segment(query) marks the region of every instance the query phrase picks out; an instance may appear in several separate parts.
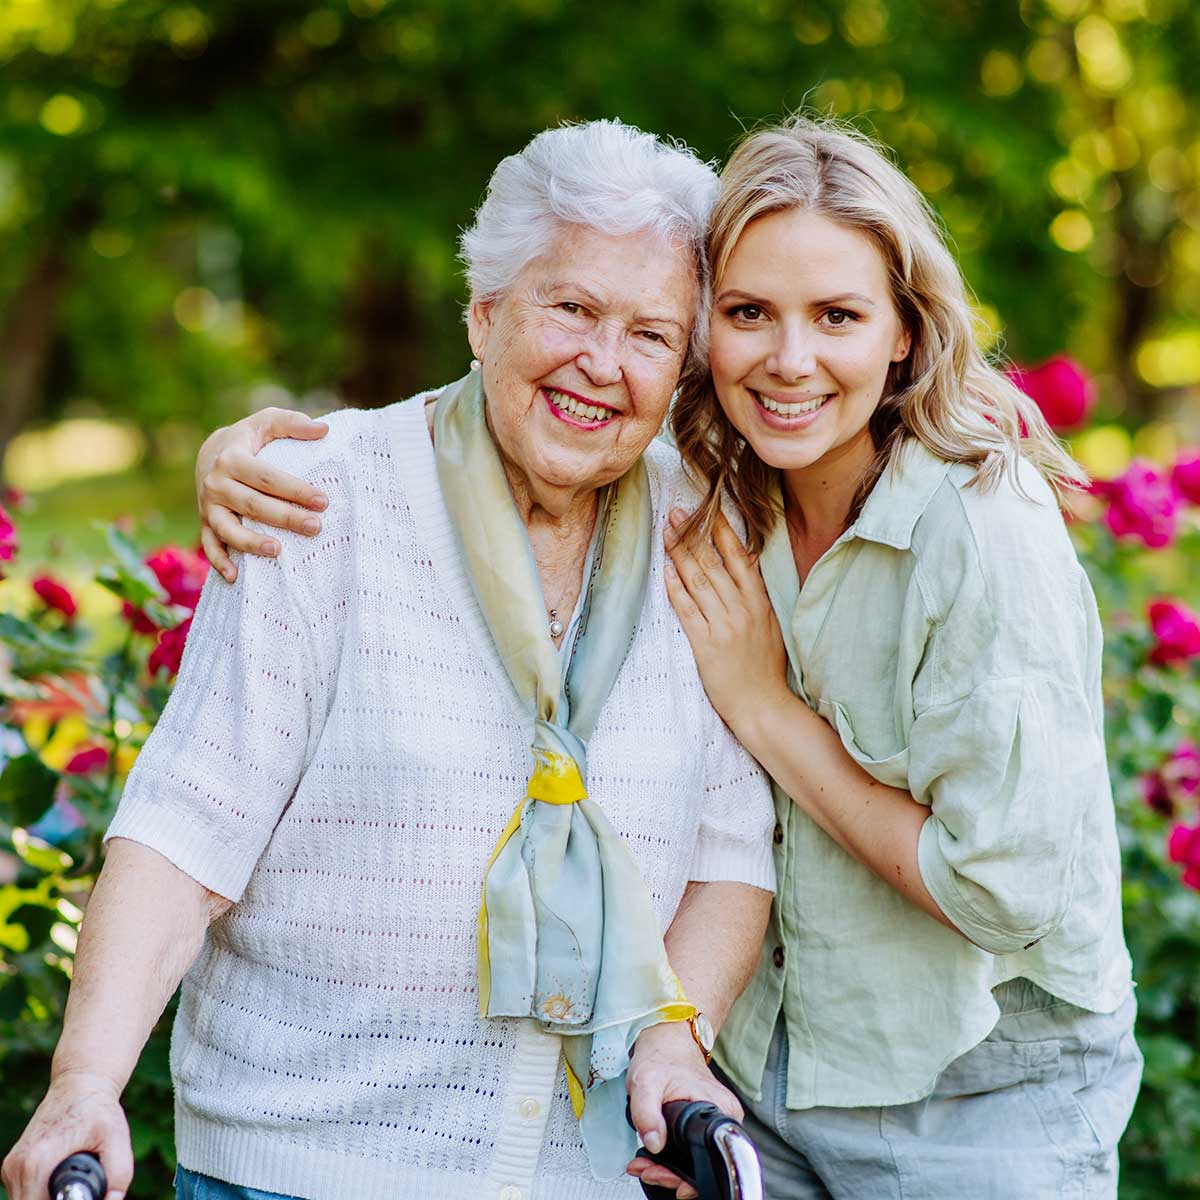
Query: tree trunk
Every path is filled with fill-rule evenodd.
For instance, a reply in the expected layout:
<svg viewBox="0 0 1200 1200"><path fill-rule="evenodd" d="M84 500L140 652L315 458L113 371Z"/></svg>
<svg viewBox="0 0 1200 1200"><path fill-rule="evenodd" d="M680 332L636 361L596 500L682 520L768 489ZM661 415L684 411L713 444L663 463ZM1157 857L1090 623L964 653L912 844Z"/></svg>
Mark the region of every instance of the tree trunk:
<svg viewBox="0 0 1200 1200"><path fill-rule="evenodd" d="M60 304L67 280L67 269L60 245L56 244L35 260L27 277L12 299L9 318L0 329L0 477L6 448L16 433L41 409L45 376L57 332Z"/></svg>

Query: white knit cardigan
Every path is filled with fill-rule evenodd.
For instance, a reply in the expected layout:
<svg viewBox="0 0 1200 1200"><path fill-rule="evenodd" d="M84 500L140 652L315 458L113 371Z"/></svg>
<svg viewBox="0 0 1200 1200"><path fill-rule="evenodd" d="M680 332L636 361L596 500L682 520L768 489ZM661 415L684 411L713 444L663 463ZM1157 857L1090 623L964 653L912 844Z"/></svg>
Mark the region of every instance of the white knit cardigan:
<svg viewBox="0 0 1200 1200"><path fill-rule="evenodd" d="M482 623L440 494L421 397L382 410L338 412L320 443L275 441L263 456L325 490L331 501L318 539L282 534L279 560L244 557L235 586L209 575L171 701L137 761L109 834L150 845L207 888L238 903L209 929L203 949L185 979L172 1044L179 1160L190 1169L254 1188L317 1200L481 1200L594 1200L641 1195L633 1182L597 1183L590 1175L559 1067L559 1040L516 1020L481 1021L476 990L476 922L484 865L530 774L530 729ZM688 881L733 880L773 889L772 808L765 779L707 704L690 650L664 593L661 527L673 504L695 502L673 450L657 442L647 454L656 528L647 601L632 645L589 746L589 789L637 857L665 930Z"/></svg>

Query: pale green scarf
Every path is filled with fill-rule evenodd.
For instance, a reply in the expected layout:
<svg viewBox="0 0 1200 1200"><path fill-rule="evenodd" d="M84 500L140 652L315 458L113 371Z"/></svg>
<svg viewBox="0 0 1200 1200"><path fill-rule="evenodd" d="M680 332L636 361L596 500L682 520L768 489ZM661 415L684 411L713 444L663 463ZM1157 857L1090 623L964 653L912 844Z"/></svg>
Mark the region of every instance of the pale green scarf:
<svg viewBox="0 0 1200 1200"><path fill-rule="evenodd" d="M625 1118L625 1075L633 1042L643 1029L663 1021L688 1019L694 1014L668 961L649 892L630 851L586 791L586 746L632 641L647 586L652 518L647 473L641 462L600 493L594 554L565 685L558 652L550 637L538 570L486 419L482 380L476 372L443 390L435 405L434 440L439 482L474 592L512 686L531 717L533 767L526 791L497 843L486 871L479 920L479 991L482 1016L529 1018L562 1037L570 1090L594 1175L604 1179L619 1177L637 1145Z"/></svg>

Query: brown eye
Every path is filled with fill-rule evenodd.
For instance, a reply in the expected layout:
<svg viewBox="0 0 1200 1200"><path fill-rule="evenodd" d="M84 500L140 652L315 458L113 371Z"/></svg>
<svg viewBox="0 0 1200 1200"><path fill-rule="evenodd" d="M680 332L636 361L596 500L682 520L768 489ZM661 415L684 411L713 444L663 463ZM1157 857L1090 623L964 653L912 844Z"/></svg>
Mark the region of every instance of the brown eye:
<svg viewBox="0 0 1200 1200"><path fill-rule="evenodd" d="M743 320L754 322L760 319L763 315L763 311L759 306L751 304L747 304L737 306L730 310L730 316Z"/></svg>
<svg viewBox="0 0 1200 1200"><path fill-rule="evenodd" d="M825 314L827 322L834 327L840 327L848 324L857 319L855 315L847 310L837 309L831 309Z"/></svg>

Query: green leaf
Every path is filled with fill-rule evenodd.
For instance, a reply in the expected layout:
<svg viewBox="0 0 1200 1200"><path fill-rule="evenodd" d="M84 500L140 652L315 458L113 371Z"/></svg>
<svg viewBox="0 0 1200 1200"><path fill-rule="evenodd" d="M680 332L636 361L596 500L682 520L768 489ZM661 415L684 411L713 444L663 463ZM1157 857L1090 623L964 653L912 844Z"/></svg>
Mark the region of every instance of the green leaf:
<svg viewBox="0 0 1200 1200"><path fill-rule="evenodd" d="M54 908L33 904L23 904L8 917L8 924L18 925L24 928L28 936L30 949L36 949L48 939L52 926L60 919Z"/></svg>
<svg viewBox="0 0 1200 1200"><path fill-rule="evenodd" d="M17 1020L22 1013L27 993L27 986L23 977L17 973L3 978L0 982L0 1020Z"/></svg>
<svg viewBox="0 0 1200 1200"><path fill-rule="evenodd" d="M29 753L10 759L0 774L0 811L8 810L15 825L29 825L38 819L51 805L59 775L43 763L36 754Z"/></svg>

